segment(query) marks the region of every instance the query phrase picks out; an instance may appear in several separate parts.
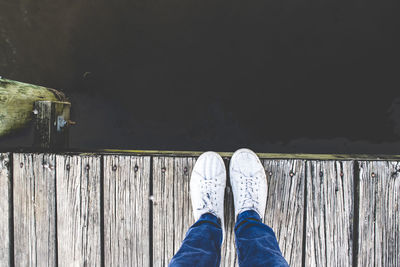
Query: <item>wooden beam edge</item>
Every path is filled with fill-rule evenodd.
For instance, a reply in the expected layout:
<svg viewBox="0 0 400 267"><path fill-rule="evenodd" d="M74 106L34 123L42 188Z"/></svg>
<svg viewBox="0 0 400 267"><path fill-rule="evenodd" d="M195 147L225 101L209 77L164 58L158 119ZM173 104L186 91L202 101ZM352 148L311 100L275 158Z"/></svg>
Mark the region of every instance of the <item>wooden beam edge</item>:
<svg viewBox="0 0 400 267"><path fill-rule="evenodd" d="M400 160L400 155L364 154L319 154L297 153L255 153L262 159L293 159L316 160L361 160L384 161L391 160L396 161ZM56 152L54 153L61 154L90 155L110 154L127 155L159 156L191 157L197 157L206 151L179 151L157 150L132 150L110 149L100 149L98 150L92 150L88 151L80 150L73 150ZM216 152L225 158L230 158L233 154L233 152ZM29 152L46 153L45 151L26 151L20 150L19 153Z"/></svg>
<svg viewBox="0 0 400 267"><path fill-rule="evenodd" d="M256 153L259 157L263 159L304 159L327 160L400 160L400 155L393 155L371 154L322 154L300 153ZM184 151L142 150L132 150L110 149L104 149L95 151L100 153L123 154L153 155L180 156L199 156L206 151ZM223 157L231 157L233 154L233 152L217 152Z"/></svg>
<svg viewBox="0 0 400 267"><path fill-rule="evenodd" d="M75 149L71 148L67 150L51 151L47 151L42 149L28 148L7 148L3 149L0 149L0 153L49 153L63 155L61 154L70 155L110 155L115 154L119 155L156 156L192 157L197 157L206 151L181 151L159 150L136 150L114 149L101 149L93 150ZM262 159L292 159L315 160L355 160L378 161L400 161L400 155L380 154L324 154L302 153L255 153ZM230 158L233 154L233 152L217 152L224 158Z"/></svg>

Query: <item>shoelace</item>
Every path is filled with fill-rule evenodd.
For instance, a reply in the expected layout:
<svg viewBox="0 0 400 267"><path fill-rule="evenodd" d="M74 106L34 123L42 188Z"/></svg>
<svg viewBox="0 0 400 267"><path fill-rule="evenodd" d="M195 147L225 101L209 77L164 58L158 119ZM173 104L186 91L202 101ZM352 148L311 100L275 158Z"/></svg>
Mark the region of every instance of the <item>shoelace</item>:
<svg viewBox="0 0 400 267"><path fill-rule="evenodd" d="M208 179L205 178L200 181L201 183L201 198L203 203L203 207L197 209L207 211L213 213L215 213L214 209L218 207L218 202L216 198L217 193L216 191L219 186L221 186L221 183L218 183L218 179L214 178Z"/></svg>
<svg viewBox="0 0 400 267"><path fill-rule="evenodd" d="M259 203L259 198L258 200L259 195L258 190L259 192L259 179L260 178L255 175L253 175L248 177L240 175L240 180L241 185L245 185L243 190L243 186L240 187L241 192L240 193L240 197L242 197L241 202L241 206L244 208L256 208L256 207Z"/></svg>

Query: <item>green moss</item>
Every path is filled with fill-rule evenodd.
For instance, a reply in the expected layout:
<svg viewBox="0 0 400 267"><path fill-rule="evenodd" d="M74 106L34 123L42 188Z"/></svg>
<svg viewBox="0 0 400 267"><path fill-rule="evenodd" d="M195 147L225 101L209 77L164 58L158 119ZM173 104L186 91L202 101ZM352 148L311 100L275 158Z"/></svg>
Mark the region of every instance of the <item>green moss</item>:
<svg viewBox="0 0 400 267"><path fill-rule="evenodd" d="M32 119L33 106L35 101L65 101L65 96L60 92L50 88L4 79L0 79L0 114L2 118L0 121L0 136L4 136L28 125L28 124Z"/></svg>

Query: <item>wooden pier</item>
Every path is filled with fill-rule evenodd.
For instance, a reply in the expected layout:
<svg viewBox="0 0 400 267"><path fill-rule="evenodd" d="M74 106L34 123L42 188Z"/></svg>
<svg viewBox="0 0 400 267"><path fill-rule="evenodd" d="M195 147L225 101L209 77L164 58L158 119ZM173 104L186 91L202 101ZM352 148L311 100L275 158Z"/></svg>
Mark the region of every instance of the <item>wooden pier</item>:
<svg viewBox="0 0 400 267"><path fill-rule="evenodd" d="M180 246L187 230L194 222L189 192L190 174L200 152L110 151L91 153L0 153L0 266L167 266L169 261ZM332 155L295 155L259 154L266 171L268 183L268 198L264 222L274 229L284 256L291 266L400 266L400 159L397 155L387 157ZM229 184L226 189L225 202L226 237L223 245L221 266L237 266L233 229L234 215L232 194ZM231 153L221 153L227 165Z"/></svg>

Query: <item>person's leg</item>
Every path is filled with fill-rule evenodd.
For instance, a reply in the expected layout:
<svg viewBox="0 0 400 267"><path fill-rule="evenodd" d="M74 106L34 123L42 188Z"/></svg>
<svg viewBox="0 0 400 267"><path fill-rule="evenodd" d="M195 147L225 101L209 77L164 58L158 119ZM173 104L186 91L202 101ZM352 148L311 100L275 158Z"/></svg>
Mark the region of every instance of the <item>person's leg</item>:
<svg viewBox="0 0 400 267"><path fill-rule="evenodd" d="M267 182L264 168L256 154L252 151L248 149L240 149L233 154L230 164L230 178L234 200L235 210L235 217L237 220L235 227L235 233L236 245L239 262L239 266L250 266L254 267L259 266L289 266L282 255L273 230L262 222L262 218L264 217L267 197Z"/></svg>
<svg viewBox="0 0 400 267"><path fill-rule="evenodd" d="M171 261L169 267L186 266L203 266L208 267L219 266L221 258L220 254L222 239L222 232L220 220L214 215L210 213L202 214L198 221L194 225L190 227L180 248Z"/></svg>
<svg viewBox="0 0 400 267"><path fill-rule="evenodd" d="M288 264L282 255L275 235L272 228L262 223L259 214L253 210L247 210L239 213L235 227L235 238L238 257L239 262L239 266L288 266Z"/></svg>
<svg viewBox="0 0 400 267"><path fill-rule="evenodd" d="M222 158L216 152L206 152L201 155L196 162L191 175L190 186L190 192L194 217L196 222L188 231L184 240L180 248L171 260L170 265L174 267L179 266L219 266L220 262L220 252L224 234L223 231L224 227L224 197L226 181L226 174L225 165Z"/></svg>

